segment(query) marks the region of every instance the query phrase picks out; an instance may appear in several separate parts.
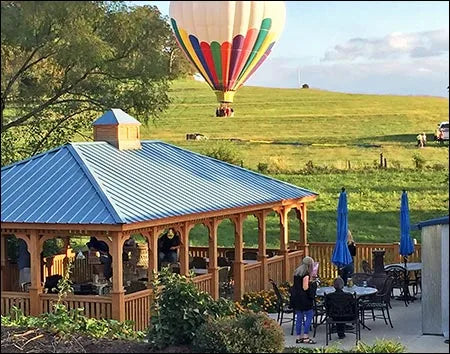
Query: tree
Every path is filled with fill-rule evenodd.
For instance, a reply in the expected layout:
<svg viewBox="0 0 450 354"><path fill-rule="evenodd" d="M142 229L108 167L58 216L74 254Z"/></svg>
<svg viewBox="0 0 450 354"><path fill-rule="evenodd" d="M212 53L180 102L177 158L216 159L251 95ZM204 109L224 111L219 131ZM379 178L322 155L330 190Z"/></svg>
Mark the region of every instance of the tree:
<svg viewBox="0 0 450 354"><path fill-rule="evenodd" d="M169 25L155 6L130 7L121 2L83 1L78 2L60 1L1 1L1 107L2 165L30 156L70 141L76 133L83 134L93 120L106 110L115 107L123 109L145 124L156 118L169 104L168 92L170 80L189 70L182 57L175 52L177 45Z"/></svg>

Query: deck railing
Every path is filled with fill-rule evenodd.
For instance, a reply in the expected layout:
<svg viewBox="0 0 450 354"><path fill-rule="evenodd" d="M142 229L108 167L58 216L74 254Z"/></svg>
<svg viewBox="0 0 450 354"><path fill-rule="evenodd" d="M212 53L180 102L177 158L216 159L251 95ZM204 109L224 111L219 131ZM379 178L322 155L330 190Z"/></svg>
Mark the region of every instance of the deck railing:
<svg viewBox="0 0 450 354"><path fill-rule="evenodd" d="M211 286L212 278L212 274L210 273L206 273L208 274L204 274L197 276L193 277L193 281L196 287L201 291L211 294L212 290L212 284Z"/></svg>
<svg viewBox="0 0 450 354"><path fill-rule="evenodd" d="M29 293L21 292L1 291L1 315L8 315L12 306L16 306L18 308L22 311L24 315L29 316L30 314L30 297Z"/></svg>
<svg viewBox="0 0 450 354"><path fill-rule="evenodd" d="M152 297L153 293L151 289L146 289L125 296L125 319L130 320L134 322L133 329L142 331L147 329L149 325L150 319L150 310L152 301Z"/></svg>
<svg viewBox="0 0 450 354"><path fill-rule="evenodd" d="M100 319L112 319L112 301L111 297L105 296L92 295L88 296L84 295L69 295L62 301L69 310L74 309L83 308L83 313L86 317ZM41 312L53 312L53 306L58 300L58 294L40 294Z"/></svg>
<svg viewBox="0 0 450 354"><path fill-rule="evenodd" d="M256 292L261 290L262 289L261 285L261 262L256 262L258 263L250 264L246 264L244 267L244 292Z"/></svg>
<svg viewBox="0 0 450 354"><path fill-rule="evenodd" d="M289 271L288 273L289 277L288 281L292 283L293 281L293 274L295 270L301 263L301 261L304 256L304 252L303 250L299 250L297 251L291 252L288 254L289 264Z"/></svg>
<svg viewBox="0 0 450 354"><path fill-rule="evenodd" d="M282 256L273 256L275 257L268 258L267 262L268 264L268 277L273 280L278 284L279 284L283 282L283 269L284 257Z"/></svg>
<svg viewBox="0 0 450 354"><path fill-rule="evenodd" d="M372 251L377 250L385 250L384 264L403 262L402 258L399 254L399 243L356 243L355 272L362 272L361 263L362 259L367 261L372 268L373 262L373 258ZM318 243L309 243L309 255L316 261L320 262L319 271L319 277L322 278L331 279L338 276L338 271L336 266L331 263L331 259L335 243L333 242L322 242ZM409 262L421 262L421 244L415 244L415 253L407 258Z"/></svg>

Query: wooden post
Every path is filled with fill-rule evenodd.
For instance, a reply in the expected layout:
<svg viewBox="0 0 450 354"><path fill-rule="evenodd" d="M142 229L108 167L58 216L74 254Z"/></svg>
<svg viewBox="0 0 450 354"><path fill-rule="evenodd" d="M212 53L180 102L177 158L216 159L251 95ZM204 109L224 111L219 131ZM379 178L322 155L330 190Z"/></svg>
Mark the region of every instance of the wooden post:
<svg viewBox="0 0 450 354"><path fill-rule="evenodd" d="M284 256L282 271L282 280L286 282L289 278L288 272L289 274L288 242L289 238L288 225L288 219L287 217L288 213L286 208L282 207L279 211L280 221L280 255Z"/></svg>
<svg viewBox="0 0 450 354"><path fill-rule="evenodd" d="M188 275L189 271L189 236L190 228L191 228L188 222L185 222L182 227L180 238L181 245L180 246L180 274L183 275Z"/></svg>
<svg viewBox="0 0 450 354"><path fill-rule="evenodd" d="M148 233L149 237L149 270L148 268L149 280L150 280L152 276L152 272L158 272L158 256L159 258L158 249L158 235L157 228L153 227L151 232Z"/></svg>
<svg viewBox="0 0 450 354"><path fill-rule="evenodd" d="M300 242L303 248L304 252L304 256L308 256L309 254L309 247L307 235L307 207L306 203L302 203L301 206L301 210L300 229L301 227L300 234Z"/></svg>
<svg viewBox="0 0 450 354"><path fill-rule="evenodd" d="M122 259L123 237L121 232L112 232L112 251L111 249L112 262L113 276L112 274L113 282L112 286L113 288L111 293L112 301L112 318L119 321L125 321L125 302L124 295L125 293L123 285L123 263Z"/></svg>
<svg viewBox="0 0 450 354"><path fill-rule="evenodd" d="M269 289L268 261L267 255L266 242L266 213L267 212L263 211L257 215L258 223L258 259L261 263L261 289L259 290L264 290Z"/></svg>
<svg viewBox="0 0 450 354"><path fill-rule="evenodd" d="M41 271L41 256L40 258L41 249L39 239L39 235L36 230L30 232L29 238L28 249L30 255L30 259L31 285L29 289L30 299L30 316L38 316L41 312L40 295L42 294Z"/></svg>
<svg viewBox="0 0 450 354"><path fill-rule="evenodd" d="M218 253L217 250L217 232L218 222L216 218L213 218L209 225L209 250L208 248L209 263L208 272L212 274L212 285L211 283L212 289L212 296L216 301L219 297L219 282L217 260Z"/></svg>
<svg viewBox="0 0 450 354"><path fill-rule="evenodd" d="M0 286L0 290L2 291L7 290L5 285L7 276L7 236L2 234L0 239L1 245L0 244L1 260L1 271Z"/></svg>
<svg viewBox="0 0 450 354"><path fill-rule="evenodd" d="M244 274L243 251L243 226L244 216L240 213L236 219L235 217L235 259L233 263L233 275L235 283L234 284L234 301L240 301L244 293Z"/></svg>

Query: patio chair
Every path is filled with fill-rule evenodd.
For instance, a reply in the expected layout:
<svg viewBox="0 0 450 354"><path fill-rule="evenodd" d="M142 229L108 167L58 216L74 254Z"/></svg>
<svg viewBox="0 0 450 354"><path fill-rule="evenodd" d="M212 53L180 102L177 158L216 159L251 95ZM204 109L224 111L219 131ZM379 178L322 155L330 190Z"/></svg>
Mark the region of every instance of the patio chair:
<svg viewBox="0 0 450 354"><path fill-rule="evenodd" d="M201 269L206 269L207 267L207 263L205 258L204 257L200 257L196 256L197 257L193 257L192 263L192 267L194 268Z"/></svg>
<svg viewBox="0 0 450 354"><path fill-rule="evenodd" d="M229 276L230 269L231 267L229 266L219 267L218 273L219 283L219 287L220 293L226 296L232 293L232 285Z"/></svg>
<svg viewBox="0 0 450 354"><path fill-rule="evenodd" d="M315 297L313 304L314 312L313 320L312 324L313 330L313 337L315 337L317 327L321 325L326 323L326 313L325 304L323 298Z"/></svg>
<svg viewBox="0 0 450 354"><path fill-rule="evenodd" d="M364 273L372 273L372 270L370 266L368 261L366 260L362 260L361 263L361 268L362 268Z"/></svg>
<svg viewBox="0 0 450 354"><path fill-rule="evenodd" d="M419 291L419 287L421 292L421 270L413 271L414 277L409 279L409 285L412 285L413 295L417 295Z"/></svg>
<svg viewBox="0 0 450 354"><path fill-rule="evenodd" d="M344 325L344 333L353 333L356 337L356 344L358 344L358 340L360 340L360 324L358 302L355 294L344 293L337 297L333 293L329 294L325 294L326 324L326 345L328 345L328 341L331 340L331 334L337 332L336 325L340 323ZM353 325L354 329L349 329L345 324L349 324Z"/></svg>
<svg viewBox="0 0 450 354"><path fill-rule="evenodd" d="M231 262L235 260L235 251L233 250L227 250L229 251L225 251L225 258L227 258L229 262Z"/></svg>
<svg viewBox="0 0 450 354"><path fill-rule="evenodd" d="M392 288L394 280L392 277L388 277L385 282L384 289L380 292L371 296L369 299L360 301L361 320L364 325L365 319L365 310L371 310L374 322L376 318L383 318L384 320L386 325L388 324L386 318L384 310L386 310L390 326L393 328L391 320L389 311L391 295ZM380 315L375 315L374 310L381 310L383 317Z"/></svg>
<svg viewBox="0 0 450 354"><path fill-rule="evenodd" d="M407 270L405 267L397 265L390 265L385 268L386 274L394 278L391 294L392 298L394 295L394 289L399 289L400 293L399 299L402 299L404 302L407 308L409 301L411 297L409 291L409 275Z"/></svg>
<svg viewBox="0 0 450 354"><path fill-rule="evenodd" d="M372 276L372 274L364 273L354 273L352 276L352 280L355 285L359 286L363 286L364 282L364 281L368 281Z"/></svg>
<svg viewBox="0 0 450 354"><path fill-rule="evenodd" d="M247 251L243 253L243 259L246 260L257 260L257 252L253 251Z"/></svg>
<svg viewBox="0 0 450 354"><path fill-rule="evenodd" d="M218 267L225 267L230 266L230 262L226 259L228 258L222 257L218 257L217 259L217 263Z"/></svg>
<svg viewBox="0 0 450 354"><path fill-rule="evenodd" d="M277 304L276 302L277 312L277 321L281 325L288 322L292 321L292 325L291 334L293 334L294 325L295 321L295 313L294 311L283 297L276 283L271 279L269 279L269 281L272 285L274 291L277 298ZM284 314L292 314L292 318L288 319L285 321L283 321Z"/></svg>

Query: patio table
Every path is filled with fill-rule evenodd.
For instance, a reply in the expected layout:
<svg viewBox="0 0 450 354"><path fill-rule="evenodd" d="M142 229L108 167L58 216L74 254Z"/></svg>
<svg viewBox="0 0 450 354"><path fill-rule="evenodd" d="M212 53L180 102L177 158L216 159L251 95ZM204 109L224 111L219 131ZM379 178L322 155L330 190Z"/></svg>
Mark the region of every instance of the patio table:
<svg viewBox="0 0 450 354"><path fill-rule="evenodd" d="M406 266L407 271L417 271L422 270L422 263L417 263L412 262L414 263L407 263ZM393 264L387 264L383 267L385 267L385 269L389 266L398 266L405 267L405 264L403 263L397 263Z"/></svg>
<svg viewBox="0 0 450 354"><path fill-rule="evenodd" d="M201 275L206 274L208 273L208 269L204 268L193 268L189 270L192 271L197 275Z"/></svg>

